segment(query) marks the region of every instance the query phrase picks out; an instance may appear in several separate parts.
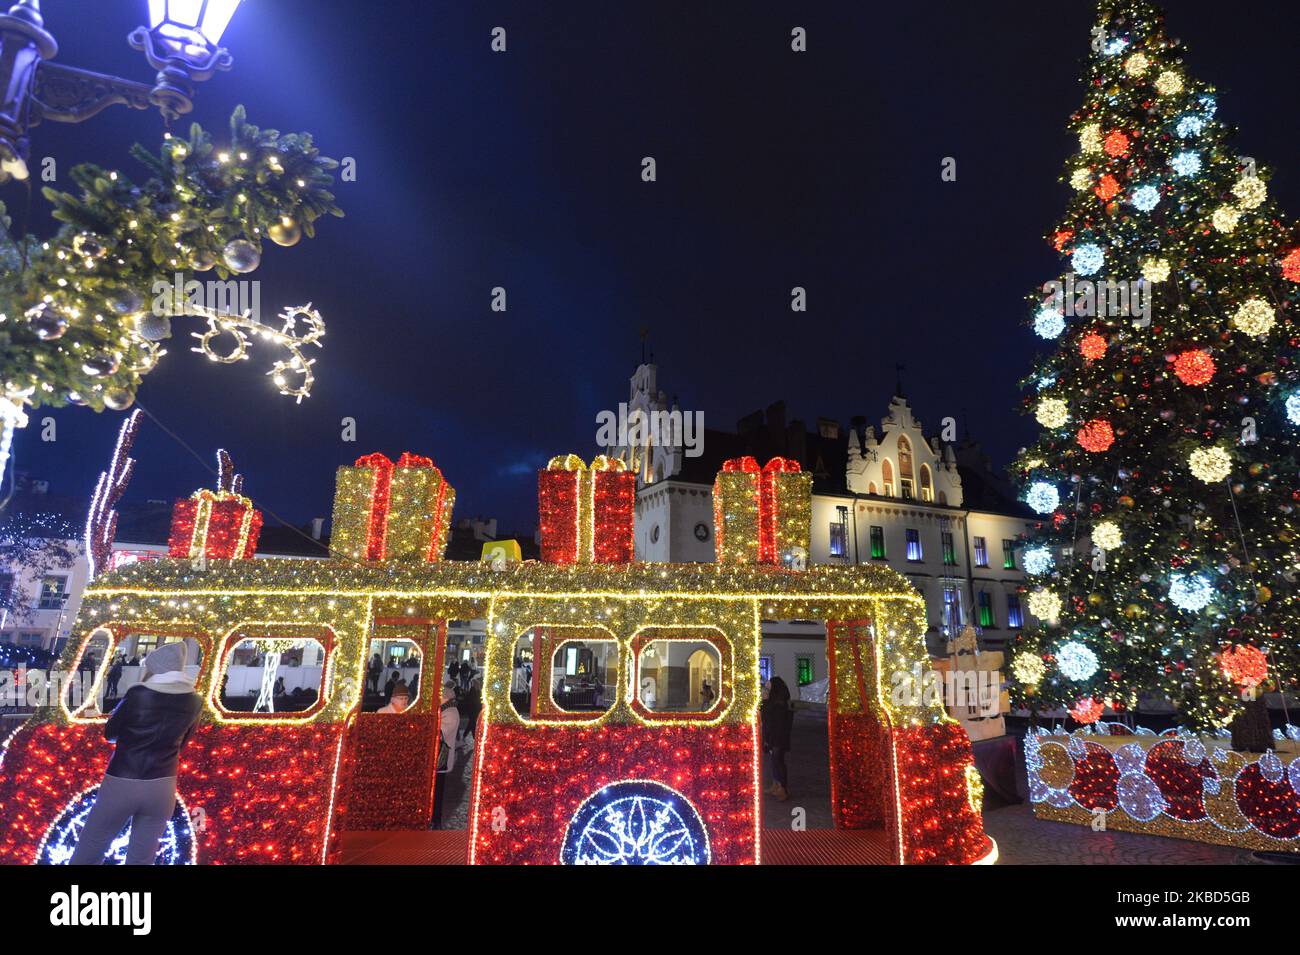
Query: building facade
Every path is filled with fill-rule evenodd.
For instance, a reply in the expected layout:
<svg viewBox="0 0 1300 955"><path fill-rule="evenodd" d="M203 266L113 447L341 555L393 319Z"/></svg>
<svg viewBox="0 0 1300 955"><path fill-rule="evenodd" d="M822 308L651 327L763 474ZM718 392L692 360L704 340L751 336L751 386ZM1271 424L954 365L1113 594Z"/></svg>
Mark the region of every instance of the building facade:
<svg viewBox="0 0 1300 955"><path fill-rule="evenodd" d="M812 431L799 421L786 422L782 403L741 420L735 433L705 429L702 456L692 459L660 447L651 459L644 448L611 448L606 451L639 464L635 546L638 561L707 562L715 560L712 480L725 459L751 454L762 463L775 454L793 458L814 475L810 559L814 563L881 563L903 574L925 598L929 620L928 645L937 656L967 623L975 626L983 646L997 649L1029 621L1020 556L1024 536L1033 527L1034 515L1017 503L972 444L945 443L926 433L904 397L895 394L878 430L856 417L846 431L834 420L821 419ZM763 676L780 675L793 689L820 683L827 676L823 626L799 621L767 621L764 626ZM644 398L657 379L654 365L642 365L631 379L631 405Z"/></svg>

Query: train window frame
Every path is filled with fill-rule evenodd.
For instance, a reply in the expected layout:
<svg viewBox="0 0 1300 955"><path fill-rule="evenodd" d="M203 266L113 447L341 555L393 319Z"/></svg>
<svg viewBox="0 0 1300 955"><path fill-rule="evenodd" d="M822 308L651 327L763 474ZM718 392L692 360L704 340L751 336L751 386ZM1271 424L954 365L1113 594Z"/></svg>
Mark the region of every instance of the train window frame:
<svg viewBox="0 0 1300 955"><path fill-rule="evenodd" d="M715 723L725 718L730 711L734 701L735 673L735 657L733 643L726 633L718 627L710 625L683 626L647 625L636 630L629 641L630 662L633 678L628 689L633 691L627 705L635 717L643 723L650 724L663 721L682 722ZM714 704L708 711L660 711L647 708L640 699L640 687L642 655L647 645L658 642L707 643L713 647L718 659L718 687ZM680 636L660 636L658 633L689 634Z"/></svg>
<svg viewBox="0 0 1300 955"><path fill-rule="evenodd" d="M244 622L235 626L223 637L217 667L213 673L207 702L224 723L276 723L291 724L312 722L332 700L331 688L338 638L332 627L317 624ZM321 676L321 684L315 704L304 710L259 713L229 710L222 703L220 690L228 671L234 651L244 640L273 639L290 639L315 640L325 652Z"/></svg>
<svg viewBox="0 0 1300 955"><path fill-rule="evenodd" d="M405 636L387 638L375 636L373 630L367 641L366 652L363 659L363 678L361 694L358 699L356 714L358 718L375 716L388 717L417 715L421 712L427 712L430 708L427 704L423 711L419 709L422 701L427 702L430 698L426 693L426 648L421 645L419 640ZM418 679L416 695L401 713L383 713L378 710L363 710L365 695L365 681L372 652L372 646L376 641L386 643L409 642L421 656L416 675Z"/></svg>
<svg viewBox="0 0 1300 955"><path fill-rule="evenodd" d="M543 621L523 625L514 635L513 645L517 646L520 639L531 634L534 638L533 651L534 681L539 680L541 673L538 630L547 629L554 631L582 631L588 634L598 631L603 634L598 640L590 636L565 637L552 647L551 657L569 642L613 642L617 649L614 678L608 685L612 687L614 695L610 707L599 712L561 710L554 701L552 684L546 688L546 698L554 711L538 716L518 714L506 696L504 712L509 712L507 719L526 726L568 726L579 727L597 725L607 720L618 710L626 705L623 690L623 676L626 671L626 641L608 627L598 624L555 623ZM546 673L549 678L553 668L548 664Z"/></svg>
<svg viewBox="0 0 1300 955"><path fill-rule="evenodd" d="M86 716L84 712L91 701L95 700L106 676L112 654L132 635L170 636L182 639L193 639L200 645L201 657L195 682L196 691L200 692L213 660L213 641L210 632L198 627L168 625L160 627L137 623L109 622L94 627L86 633L72 661L69 673L75 675L79 670L79 665L92 640L101 633L107 632L110 638L109 646L96 670L87 699L74 709L69 704L69 695L72 691L74 681L69 679L66 686L59 688L58 697L59 707L69 722L80 724L101 724L107 721L112 712Z"/></svg>

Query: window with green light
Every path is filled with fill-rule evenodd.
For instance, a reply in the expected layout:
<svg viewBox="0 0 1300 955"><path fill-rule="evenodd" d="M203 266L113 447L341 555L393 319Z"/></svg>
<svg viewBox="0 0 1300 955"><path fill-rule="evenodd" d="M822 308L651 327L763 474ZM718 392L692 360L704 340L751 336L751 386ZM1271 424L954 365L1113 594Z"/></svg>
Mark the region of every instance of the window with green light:
<svg viewBox="0 0 1300 955"><path fill-rule="evenodd" d="M805 686L810 684L814 681L813 664L813 658L806 656L799 656L797 659L797 681L799 686Z"/></svg>

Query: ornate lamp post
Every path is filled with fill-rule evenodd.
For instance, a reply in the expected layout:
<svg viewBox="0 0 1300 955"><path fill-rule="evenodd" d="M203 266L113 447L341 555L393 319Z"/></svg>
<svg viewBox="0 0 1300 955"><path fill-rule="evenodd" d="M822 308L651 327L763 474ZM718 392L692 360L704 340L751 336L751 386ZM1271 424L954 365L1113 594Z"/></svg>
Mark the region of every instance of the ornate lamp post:
<svg viewBox="0 0 1300 955"><path fill-rule="evenodd" d="M55 39L44 27L38 0L18 0L0 20L0 180L27 178L28 130L43 120L78 123L117 103L141 110L156 106L169 121L192 110L193 83L209 79L216 70L229 70L234 58L218 43L241 0L148 0L149 27L140 26L127 37L131 47L143 51L151 67L158 71L153 86L52 62L59 48Z"/></svg>

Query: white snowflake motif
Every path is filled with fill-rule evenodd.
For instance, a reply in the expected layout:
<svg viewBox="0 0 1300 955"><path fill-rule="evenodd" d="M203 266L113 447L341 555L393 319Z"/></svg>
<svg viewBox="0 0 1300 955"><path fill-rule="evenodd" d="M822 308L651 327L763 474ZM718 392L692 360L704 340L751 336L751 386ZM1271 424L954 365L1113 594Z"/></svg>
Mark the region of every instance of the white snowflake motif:
<svg viewBox="0 0 1300 955"><path fill-rule="evenodd" d="M570 844L568 855L574 865L695 865L709 862L707 841L698 815L686 800L669 788L646 782L614 784L592 798L596 805L586 804L577 814L569 834ZM607 803L600 799L601 794L611 798Z"/></svg>
<svg viewBox="0 0 1300 955"><path fill-rule="evenodd" d="M70 861L98 792L98 785L74 797L60 814L47 833L36 864L67 865ZM176 809L161 838L155 864L170 865L190 864L193 847L193 837L183 803L178 799ZM103 864L120 865L125 863L130 834L130 822L111 842Z"/></svg>

